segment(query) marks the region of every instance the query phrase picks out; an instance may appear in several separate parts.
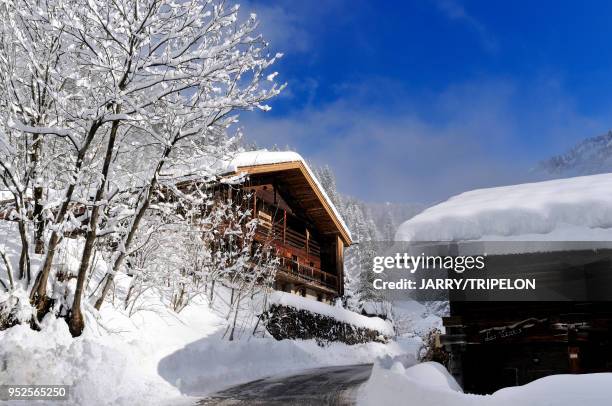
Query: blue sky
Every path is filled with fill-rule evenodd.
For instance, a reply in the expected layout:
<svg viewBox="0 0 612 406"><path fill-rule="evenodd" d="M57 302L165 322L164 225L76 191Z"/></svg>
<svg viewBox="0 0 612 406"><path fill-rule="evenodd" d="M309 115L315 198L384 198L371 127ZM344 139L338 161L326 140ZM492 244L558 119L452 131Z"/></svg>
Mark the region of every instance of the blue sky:
<svg viewBox="0 0 612 406"><path fill-rule="evenodd" d="M445 0L393 1L326 0L320 1L252 0L240 4L244 11L255 11L261 19L261 30L274 50L286 54L275 68L289 88L272 103L272 112L244 114L241 119L245 134L261 146L288 145L316 164L332 166L337 176L339 191L370 201L433 203L465 190L532 180L535 176L529 170L540 160L562 152L583 138L598 135L609 130L612 105L612 2L513 1L509 2Z"/></svg>

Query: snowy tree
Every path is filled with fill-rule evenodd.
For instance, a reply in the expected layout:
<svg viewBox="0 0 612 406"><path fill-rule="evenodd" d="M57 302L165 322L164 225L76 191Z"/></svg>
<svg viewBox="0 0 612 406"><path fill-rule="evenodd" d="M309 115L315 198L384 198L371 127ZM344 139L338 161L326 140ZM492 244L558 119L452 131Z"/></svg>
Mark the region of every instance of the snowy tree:
<svg viewBox="0 0 612 406"><path fill-rule="evenodd" d="M96 307L101 306L117 271L122 267L156 191L174 178L164 176L164 169L198 158L201 164L193 174L206 179L214 178L213 163L228 156L236 139L227 136L228 129L236 120L237 110L268 109L266 101L278 94L282 87L275 84L275 73L266 74L279 55L268 56L266 43L256 34L257 20L254 14L245 21L238 20L238 6L227 7L224 1L121 0L110 2L98 0L68 1L4 1L0 7L1 34L0 79L0 180L13 197L11 215L19 224L22 246L19 274L23 280L33 277L29 257L32 251L29 235L34 234L34 251L43 252L42 264L30 288L30 298L41 319L53 306L52 284L54 259L67 234L82 236L82 249L73 301L66 316L73 336L79 335L83 328L82 302L88 274L100 238L115 237L116 249L100 292L95 299Z"/></svg>
<svg viewBox="0 0 612 406"><path fill-rule="evenodd" d="M269 289L274 279L278 261L271 248L257 245L254 238L258 220L252 218L248 195L236 191L237 200L225 199L206 189L190 188L190 191L166 190L166 200L171 193L172 204L161 201L154 204L143 220L144 227L140 229L135 238L134 250L127 255L126 265L132 278L124 300L124 305L131 315L141 307L146 308L147 292L155 292L154 298L161 297L165 304L176 312L180 312L196 297L206 295L207 289L212 291L217 282L235 290L237 300L229 306L228 319L233 315L236 320L242 296Z"/></svg>
<svg viewBox="0 0 612 406"><path fill-rule="evenodd" d="M383 299L379 291L375 290L372 283L374 275L370 270L375 251L374 242L380 239L379 232L366 205L357 199L349 196L343 196L337 191L335 177L330 167L315 167L316 175L324 189L338 209L349 228L354 242L353 246L347 248L345 255L345 283L346 287L344 301L345 305L353 310L360 311L366 302L382 302Z"/></svg>
<svg viewBox="0 0 612 406"><path fill-rule="evenodd" d="M327 165L320 167L313 165L309 166L313 167L317 178L331 200L334 205L339 208L343 208L343 203L340 195L337 189L336 181L335 176L331 168Z"/></svg>

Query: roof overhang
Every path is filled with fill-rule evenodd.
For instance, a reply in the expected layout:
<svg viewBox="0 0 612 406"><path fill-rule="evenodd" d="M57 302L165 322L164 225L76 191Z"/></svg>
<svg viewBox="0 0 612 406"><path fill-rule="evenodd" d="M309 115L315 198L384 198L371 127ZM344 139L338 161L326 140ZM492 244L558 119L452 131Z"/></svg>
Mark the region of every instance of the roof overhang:
<svg viewBox="0 0 612 406"><path fill-rule="evenodd" d="M298 171L309 186L320 205L317 209L323 210L328 218L334 225L345 246L350 246L352 243L350 232L334 206L329 200L326 194L321 188L318 182L311 173L302 160L294 161L237 166L236 173L240 174L255 175L262 175L285 171Z"/></svg>

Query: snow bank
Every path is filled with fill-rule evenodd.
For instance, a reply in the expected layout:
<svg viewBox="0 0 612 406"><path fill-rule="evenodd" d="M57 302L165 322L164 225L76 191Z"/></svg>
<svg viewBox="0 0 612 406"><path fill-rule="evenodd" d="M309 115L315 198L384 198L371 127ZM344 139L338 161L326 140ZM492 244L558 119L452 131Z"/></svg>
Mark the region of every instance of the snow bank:
<svg viewBox="0 0 612 406"><path fill-rule="evenodd" d="M224 313L202 301L188 306L178 315L160 306L128 316L122 311L106 303L95 321L89 313L85 331L81 337L72 338L64 320L48 316L43 322L41 331L34 331L26 325L19 325L0 332L0 384L71 384L70 402L51 402L70 405L111 406L195 404L200 397L230 386L273 375L296 373L304 369L324 366L372 363L379 357L400 357L406 352L403 347L394 342L388 344L372 343L353 345L334 343L321 348L314 340L291 340L277 341L270 337L258 338L250 336L253 327L247 325L242 339L231 342L221 338L227 324ZM224 301L223 293L218 291L219 303ZM241 318L240 324L247 322Z"/></svg>
<svg viewBox="0 0 612 406"><path fill-rule="evenodd" d="M397 405L441 406L514 406L518 405L531 406L573 406L577 405L592 406L609 405L612 401L612 373L577 375L555 375L540 379L523 386L506 388L488 396L464 394L454 379L442 365L432 362L422 363L406 369L399 361L386 368L378 362L374 367L371 378L361 387L358 398L358 404L362 406L377 406L382 404Z"/></svg>
<svg viewBox="0 0 612 406"><path fill-rule="evenodd" d="M72 338L64 321L50 316L43 321L42 332L35 332L26 325L18 325L0 333L0 359L2 363L0 370L0 383L5 384L47 384L70 385L69 394L70 400L64 404L76 405L106 405L155 404L159 396L179 396L170 386L153 379L147 371L139 368L140 360L135 356L136 352L120 341L95 339L91 337ZM56 405L63 402L51 402Z"/></svg>
<svg viewBox="0 0 612 406"><path fill-rule="evenodd" d="M319 346L314 340L286 340L278 341L268 338L252 338L232 342L224 341L216 337L191 343L161 360L158 367L160 375L187 395L200 396L223 389L230 386L270 376L297 373L305 369L325 366L348 365L374 362L377 357L397 357L403 354L403 349L394 343L389 344L371 343L352 345L333 343L324 347Z"/></svg>
<svg viewBox="0 0 612 406"><path fill-rule="evenodd" d="M402 224L399 228L395 238L399 241L442 241L487 240L491 241L510 239L567 241L612 241L612 174L595 175L477 190L462 193L428 209Z"/></svg>
<svg viewBox="0 0 612 406"><path fill-rule="evenodd" d="M389 337L394 335L393 327L389 322L377 317L367 317L345 309L341 307L331 306L325 303L316 301L286 292L274 291L270 296L269 303L292 307L301 310L306 310L314 313L333 318L338 321L346 323L355 326L377 331Z"/></svg>

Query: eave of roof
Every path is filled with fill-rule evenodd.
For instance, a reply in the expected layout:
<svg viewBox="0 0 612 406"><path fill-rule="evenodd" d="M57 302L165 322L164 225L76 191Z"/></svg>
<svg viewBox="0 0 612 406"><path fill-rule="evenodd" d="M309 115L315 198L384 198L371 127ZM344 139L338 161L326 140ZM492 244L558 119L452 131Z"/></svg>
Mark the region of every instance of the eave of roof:
<svg viewBox="0 0 612 406"><path fill-rule="evenodd" d="M298 154L294 153L297 159L275 162L259 163L255 162L251 164L242 163L238 160L235 166L235 172L240 173L253 174L270 173L284 170L295 169L299 169L313 190L315 194L334 223L339 232L344 243L347 247L352 244L352 240L350 231L334 205L308 166Z"/></svg>

